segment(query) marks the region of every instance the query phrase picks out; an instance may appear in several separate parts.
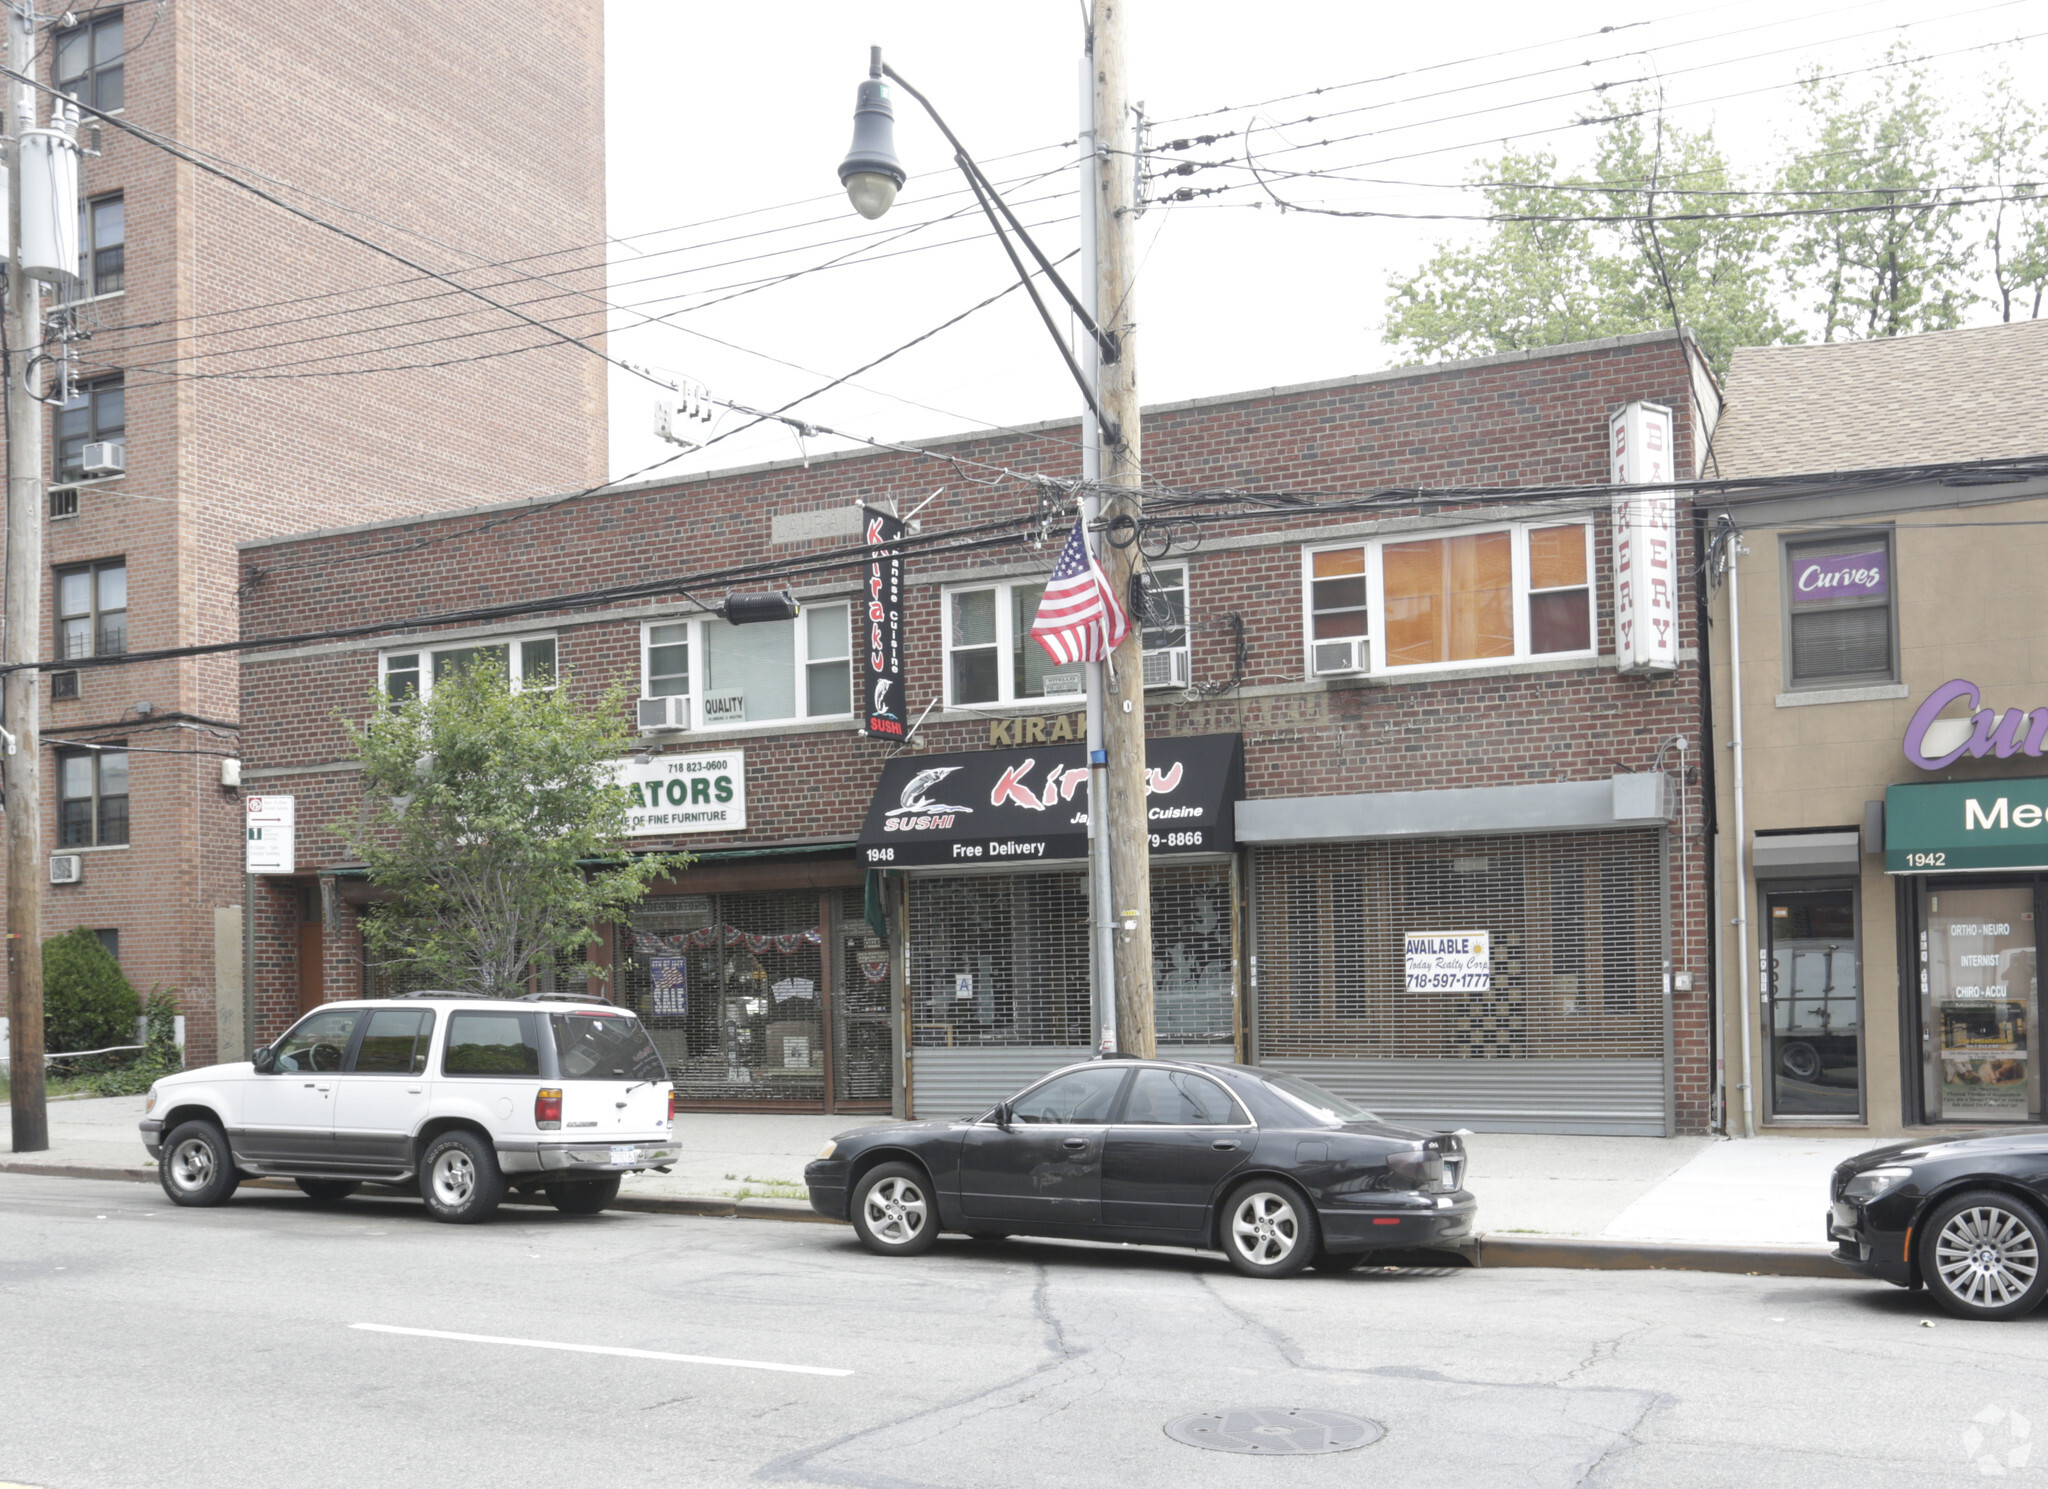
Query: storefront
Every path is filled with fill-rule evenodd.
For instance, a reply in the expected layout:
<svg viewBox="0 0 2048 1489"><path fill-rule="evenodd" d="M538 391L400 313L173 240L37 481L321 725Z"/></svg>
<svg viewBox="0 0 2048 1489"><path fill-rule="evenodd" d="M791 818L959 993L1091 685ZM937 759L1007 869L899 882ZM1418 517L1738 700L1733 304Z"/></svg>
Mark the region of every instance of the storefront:
<svg viewBox="0 0 2048 1489"><path fill-rule="evenodd" d="M888 871L904 933L902 986L910 1109L921 1118L976 1112L1045 1072L1093 1053L1087 866L1087 770L1081 745L1050 746L897 758L885 766L859 842L863 865ZM1154 739L1148 745L1148 810L1152 825L1152 920L1157 1036L1160 1048L1191 1058L1236 1059L1239 1045L1239 882L1235 855L1234 808L1242 793L1243 763L1238 735Z"/></svg>
<svg viewBox="0 0 2048 1489"><path fill-rule="evenodd" d="M1665 1135L1674 1130L1670 1018L1671 898L1662 777L1629 775L1594 782L1259 800L1240 807L1239 838L1251 845L1253 998L1252 1059L1320 1082L1391 1117L1427 1127L1461 1125L1481 1130Z"/></svg>
<svg viewBox="0 0 2048 1489"><path fill-rule="evenodd" d="M1906 1093L1919 1104L1908 1120L1978 1124L2020 1123L2043 1120L2038 979L2040 928L2048 908L2048 778L2032 778L1890 786L1886 794L1884 843L1887 872L1899 877L1905 994L1909 1044L1921 1050L1919 1078Z"/></svg>

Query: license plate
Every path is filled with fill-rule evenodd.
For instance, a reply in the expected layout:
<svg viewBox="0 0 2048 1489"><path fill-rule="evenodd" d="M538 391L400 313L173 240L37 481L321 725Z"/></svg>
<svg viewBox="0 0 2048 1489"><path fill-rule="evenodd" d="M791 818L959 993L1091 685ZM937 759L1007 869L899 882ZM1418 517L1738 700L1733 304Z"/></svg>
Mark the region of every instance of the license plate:
<svg viewBox="0 0 2048 1489"><path fill-rule="evenodd" d="M610 1148L610 1162L615 1165L636 1163L638 1156L638 1150L636 1146L615 1146Z"/></svg>
<svg viewBox="0 0 2048 1489"><path fill-rule="evenodd" d="M1831 1234L1853 1235L1858 1216L1856 1208L1845 1202L1835 1202L1831 1208Z"/></svg>

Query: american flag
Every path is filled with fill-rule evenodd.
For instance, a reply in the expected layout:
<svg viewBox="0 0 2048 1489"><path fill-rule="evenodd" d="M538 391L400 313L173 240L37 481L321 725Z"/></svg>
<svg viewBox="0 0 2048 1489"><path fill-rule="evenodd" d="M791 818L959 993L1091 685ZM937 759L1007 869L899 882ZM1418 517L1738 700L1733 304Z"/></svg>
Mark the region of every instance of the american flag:
<svg viewBox="0 0 2048 1489"><path fill-rule="evenodd" d="M1129 634L1130 621L1105 574L1087 549L1081 523L1078 518L1043 593L1030 633L1058 664L1102 660Z"/></svg>

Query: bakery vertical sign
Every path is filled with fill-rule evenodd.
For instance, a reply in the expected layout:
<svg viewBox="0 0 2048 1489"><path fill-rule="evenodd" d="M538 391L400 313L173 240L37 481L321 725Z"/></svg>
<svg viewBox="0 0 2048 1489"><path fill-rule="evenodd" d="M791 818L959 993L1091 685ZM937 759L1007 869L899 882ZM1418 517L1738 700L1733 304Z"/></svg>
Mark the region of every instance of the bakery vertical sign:
<svg viewBox="0 0 2048 1489"><path fill-rule="evenodd" d="M903 623L903 558L900 548L889 547L901 538L906 525L894 515L863 506L863 537L869 552L860 604L862 672L866 683L862 732L868 736L900 740L907 736Z"/></svg>
<svg viewBox="0 0 2048 1489"><path fill-rule="evenodd" d="M1673 480L1673 418L1669 407L1637 401L1618 409L1610 418L1610 480L1613 485L1640 488L1615 494L1612 505L1615 637L1619 671L1675 671L1678 660L1675 494L1668 489L1653 489Z"/></svg>

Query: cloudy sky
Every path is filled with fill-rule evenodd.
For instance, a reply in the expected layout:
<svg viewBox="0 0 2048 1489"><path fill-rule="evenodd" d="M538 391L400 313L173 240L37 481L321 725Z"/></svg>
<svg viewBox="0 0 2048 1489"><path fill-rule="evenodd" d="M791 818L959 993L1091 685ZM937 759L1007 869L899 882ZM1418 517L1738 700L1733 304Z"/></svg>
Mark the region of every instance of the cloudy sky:
<svg viewBox="0 0 2048 1489"><path fill-rule="evenodd" d="M1209 130L1228 137L1165 157L1218 163L1169 185L1233 188L1189 204L1150 208L1139 222L1140 387L1151 403L1373 371L1394 360L1381 339L1388 279L1473 227L1411 218L1337 219L1276 211L1242 167L1247 130L1260 161L1343 174L1294 182L1303 201L1405 214L1472 212L1476 198L1455 188L1504 141L1582 161L1601 92L1661 83L1670 117L1694 128L1712 124L1738 164L1766 166L1797 123L1794 82L1807 72L1867 69L1898 39L1931 62L1944 93L1966 108L1997 66L2040 78L2048 0L1789 0L1662 6L1632 1L1370 6L1332 0L1132 0L1129 74L1162 146ZM967 197L938 132L907 95L897 97L897 145L911 175L893 211L874 224L856 217L835 180L871 43L935 103L1055 259L1075 248L1074 163L1083 21L1078 0L964 6L957 0L794 0L772 6L607 0L614 353L748 407L776 407L933 329L1014 282L1009 264ZM802 408L818 424L895 441L1071 414L1078 396L1028 301L1017 292ZM620 371L611 382L613 473L620 478L676 452L651 433L655 387ZM799 455L797 436L773 425L738 434L731 414L704 428L727 437L665 470L717 468Z"/></svg>

